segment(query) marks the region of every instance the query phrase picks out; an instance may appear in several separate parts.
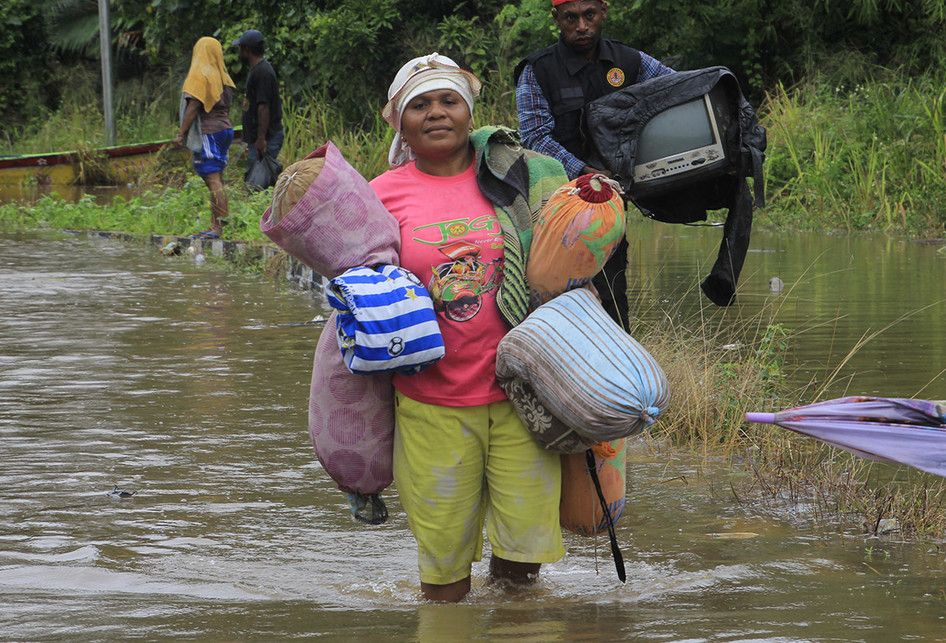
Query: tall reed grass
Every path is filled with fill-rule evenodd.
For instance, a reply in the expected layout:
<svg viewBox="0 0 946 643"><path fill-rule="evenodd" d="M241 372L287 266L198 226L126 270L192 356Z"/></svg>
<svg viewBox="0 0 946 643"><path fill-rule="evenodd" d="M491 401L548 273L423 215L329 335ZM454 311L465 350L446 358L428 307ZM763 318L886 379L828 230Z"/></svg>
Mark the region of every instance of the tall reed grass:
<svg viewBox="0 0 946 643"><path fill-rule="evenodd" d="M106 146L104 123L96 76L92 70L77 66L70 70L70 78L62 87L63 100L60 108L55 111L41 109L30 125L11 130L5 129L5 136L0 139L0 154L45 153ZM181 79L169 73L154 73L143 77L123 81L117 85L114 94L114 111L116 115L117 143L122 144L146 142L173 138L175 134Z"/></svg>
<svg viewBox="0 0 946 643"><path fill-rule="evenodd" d="M762 223L785 228L876 230L939 238L946 231L946 79L935 73L910 78L889 70L874 70L875 80L852 86L825 76L813 76L795 87L776 86L767 93L759 114L770 135L765 174L770 203L759 219ZM334 141L357 169L370 179L387 169L386 156L393 133L379 115L383 97L366 107L362 126L351 128L327 96L314 96L303 99L285 98L284 117L287 136L281 159L285 165L300 159L329 139ZM20 153L96 147L104 143L94 81L79 78L60 112L42 115L32 127L19 130L0 145L0 153ZM118 94L119 138L124 143L170 138L175 130L179 78L170 75L122 83ZM477 124L517 125L514 92L507 82L511 70L487 71L484 93L474 116ZM159 185L163 176L150 179ZM234 107L234 122L240 120Z"/></svg>
<svg viewBox="0 0 946 643"><path fill-rule="evenodd" d="M881 72L878 81L848 87L817 78L790 89L780 85L768 93L760 113L770 135L766 173L770 201L762 220L775 225L787 227L898 231L927 236L943 236L946 228L946 79L939 77L901 78L891 72Z"/></svg>

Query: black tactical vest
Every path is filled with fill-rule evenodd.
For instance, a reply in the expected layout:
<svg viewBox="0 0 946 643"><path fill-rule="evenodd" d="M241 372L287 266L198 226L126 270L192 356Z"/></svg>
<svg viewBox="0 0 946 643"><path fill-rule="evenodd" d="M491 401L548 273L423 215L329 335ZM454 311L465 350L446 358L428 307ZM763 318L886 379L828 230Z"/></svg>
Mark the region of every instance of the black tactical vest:
<svg viewBox="0 0 946 643"><path fill-rule="evenodd" d="M585 145L581 131L583 109L587 103L631 85L636 84L639 76L641 61L640 52L619 42L601 39L597 59L588 61L567 47L561 40L552 46L534 53L518 65L515 71L516 84L526 64L531 64L539 84L554 116L556 123L551 136L570 152L583 160L588 156L589 148Z"/></svg>

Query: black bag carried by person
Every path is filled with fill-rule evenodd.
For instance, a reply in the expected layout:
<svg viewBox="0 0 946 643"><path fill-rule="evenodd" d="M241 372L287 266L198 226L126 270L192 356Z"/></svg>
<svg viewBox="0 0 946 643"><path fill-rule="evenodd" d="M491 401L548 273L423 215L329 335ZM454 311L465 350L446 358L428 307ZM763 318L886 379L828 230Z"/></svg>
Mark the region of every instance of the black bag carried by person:
<svg viewBox="0 0 946 643"><path fill-rule="evenodd" d="M763 165L767 134L745 98L735 76L725 66L674 73L632 85L588 104L584 114L584 132L595 152L588 164L606 167L620 183L627 196L647 216L662 222L688 224L706 220L708 210L728 209L723 238L714 268L701 285L704 294L717 305L726 306L735 302L736 285L748 250L754 208L764 205ZM754 195L750 192L746 177L753 177Z"/></svg>
<svg viewBox="0 0 946 643"><path fill-rule="evenodd" d="M284 168L277 160L266 154L255 161L248 170L244 178L246 184L249 189L253 191L259 191L275 185L277 178Z"/></svg>

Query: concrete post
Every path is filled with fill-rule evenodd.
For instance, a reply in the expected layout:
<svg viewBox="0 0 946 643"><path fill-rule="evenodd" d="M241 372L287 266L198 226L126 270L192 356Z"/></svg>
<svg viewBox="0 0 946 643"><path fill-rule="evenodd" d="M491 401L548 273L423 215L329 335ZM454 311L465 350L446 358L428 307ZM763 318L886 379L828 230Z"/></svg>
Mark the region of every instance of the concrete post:
<svg viewBox="0 0 946 643"><path fill-rule="evenodd" d="M112 93L113 86L112 81L111 55L109 17L109 0L98 0L99 29L102 75L102 93L107 145L111 146L115 144L116 134L113 110Z"/></svg>

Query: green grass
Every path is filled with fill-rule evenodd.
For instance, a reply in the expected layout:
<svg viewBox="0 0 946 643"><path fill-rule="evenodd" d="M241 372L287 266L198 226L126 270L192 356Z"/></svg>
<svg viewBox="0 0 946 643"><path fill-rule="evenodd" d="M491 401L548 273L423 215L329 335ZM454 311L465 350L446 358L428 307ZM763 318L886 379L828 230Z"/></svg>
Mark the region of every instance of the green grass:
<svg viewBox="0 0 946 643"><path fill-rule="evenodd" d="M129 199L117 196L108 205L97 203L93 197L87 196L74 203L67 202L54 194L45 196L30 206L12 203L0 205L0 229L67 229L120 231L138 235L160 234L185 235L209 228L209 197L207 188L200 179L193 177L180 187L146 192L140 196ZM228 187L230 210L229 224L224 228L224 238L243 240L263 240L258 224L260 216L271 200L271 191L252 194L231 183Z"/></svg>
<svg viewBox="0 0 946 643"><path fill-rule="evenodd" d="M40 110L29 125L5 131L5 137L0 137L0 153L5 155L67 151L83 148L98 148L107 145L97 79L97 69L76 66L69 69L69 79L62 87L63 99L61 107L57 111ZM124 81L116 85L113 106L116 117L117 144L140 143L173 138L176 133L178 104L181 79L169 74L152 73L143 77Z"/></svg>
<svg viewBox="0 0 946 643"><path fill-rule="evenodd" d="M891 72L881 72L877 81L848 87L815 78L790 90L780 86L769 93L762 109L762 120L768 129L767 187L770 201L761 221L780 227L816 229L873 230L908 233L919 236L942 236L946 227L946 79L940 77L902 78Z"/></svg>
<svg viewBox="0 0 946 643"><path fill-rule="evenodd" d="M760 224L791 229L871 230L925 237L942 237L946 228L946 79L934 74L910 78L888 70L873 70L874 80L853 86L839 84L826 77L814 77L793 88L778 86L769 92L759 114L769 133L766 176L769 204L759 217ZM364 107L371 114L362 128L349 128L329 99L317 96L304 99L285 99L284 114L287 136L281 159L286 165L302 158L327 140L333 140L353 165L370 179L387 169L386 156L393 133L379 115L380 103ZM41 115L33 125L0 142L1 153L19 153L69 149L91 149L104 143L94 83L80 77L60 112ZM145 141L170 137L175 131L177 79L169 76L126 82L116 90L119 138L120 142ZM488 75L483 98L476 108L475 123L516 124L514 94L503 82L504 76L498 72ZM163 184L180 185L180 179L159 171L143 180L157 188ZM179 176L189 171L183 166L170 173Z"/></svg>
<svg viewBox="0 0 946 643"><path fill-rule="evenodd" d="M380 116L380 107L374 111L374 119L364 128L352 129L345 126L342 116L331 105L330 100L320 97L314 97L307 100L286 99L283 104L284 126L286 138L280 157L285 165L300 160L329 140L337 146L352 166L370 180L388 169L387 158L389 146L393 138L393 131Z"/></svg>

